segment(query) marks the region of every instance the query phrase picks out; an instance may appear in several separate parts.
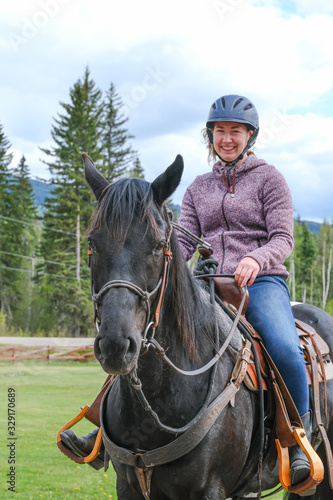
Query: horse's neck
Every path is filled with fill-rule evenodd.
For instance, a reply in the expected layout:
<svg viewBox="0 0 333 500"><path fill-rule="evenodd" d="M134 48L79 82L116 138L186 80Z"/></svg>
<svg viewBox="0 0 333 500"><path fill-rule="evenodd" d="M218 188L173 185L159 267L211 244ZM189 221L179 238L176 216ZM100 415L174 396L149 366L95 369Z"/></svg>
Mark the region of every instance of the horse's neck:
<svg viewBox="0 0 333 500"><path fill-rule="evenodd" d="M174 403L175 412L178 406L184 411L184 402L181 397L177 399L177 395L183 394L184 398L189 398L189 406L199 406L206 395L210 371L196 376L189 376L181 375L167 365L154 351L153 347L149 347L149 352L140 359L138 373L143 385L143 389L147 397L151 402L162 399ZM198 351L194 357L190 355L182 338L179 323L178 312L174 305L170 289L165 293L160 323L155 333L155 337L173 363L180 369L190 371L203 365L213 357L215 353L214 346L214 333L210 339L203 333L205 325L201 325L202 318L198 317L195 323L198 331L193 333L197 340L196 344Z"/></svg>

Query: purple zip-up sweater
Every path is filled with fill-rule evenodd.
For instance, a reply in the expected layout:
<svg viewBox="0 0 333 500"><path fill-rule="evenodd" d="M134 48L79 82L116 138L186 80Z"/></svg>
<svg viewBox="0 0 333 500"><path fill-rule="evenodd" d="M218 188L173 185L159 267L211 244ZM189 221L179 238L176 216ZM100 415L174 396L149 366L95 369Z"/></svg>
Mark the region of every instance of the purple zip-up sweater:
<svg viewBox="0 0 333 500"><path fill-rule="evenodd" d="M282 262L291 254L293 246L293 208L290 190L282 174L273 166L251 154L243 164L236 166L235 188L234 197L228 191L222 176L223 167L220 162L215 164L211 172L198 176L186 191L182 203L179 224L211 244L214 252L213 257L219 262L218 273L233 274L242 258L253 257L261 267L258 276L271 275L279 275L288 278L289 274ZM189 260L195 251L196 243L178 231L177 235L185 258ZM232 185L232 170L229 177Z"/></svg>

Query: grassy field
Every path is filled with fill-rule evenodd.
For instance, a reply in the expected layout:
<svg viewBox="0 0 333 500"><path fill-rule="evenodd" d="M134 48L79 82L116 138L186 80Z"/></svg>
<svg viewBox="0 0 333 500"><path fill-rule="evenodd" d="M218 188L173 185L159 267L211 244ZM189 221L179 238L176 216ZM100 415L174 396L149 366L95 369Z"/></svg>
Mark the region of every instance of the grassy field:
<svg viewBox="0 0 333 500"><path fill-rule="evenodd" d="M4 363L0 365L0 394L1 402L0 425L0 462L1 466L0 499L12 499L18 497L22 500L55 499L63 500L68 499L92 500L117 499L115 488L115 474L111 467L105 474L104 470L96 471L89 466L76 464L63 455L56 446L56 436L60 427L80 412L80 406L91 403L96 396L106 377L97 363L81 364L63 362L47 364L43 362L37 363L27 362L14 364ZM8 389L15 389L15 425L15 493L8 490L7 475L10 471L9 457L10 449L7 445L10 441L7 422ZM91 423L85 420L72 429L80 435L84 435L92 429ZM282 493L269 498L275 500L282 499Z"/></svg>
<svg viewBox="0 0 333 500"><path fill-rule="evenodd" d="M49 364L41 363L4 364L0 365L0 389L1 405L0 436L1 440L0 453L1 472L0 499L17 497L23 500L50 499L69 499L92 500L117 499L115 488L115 475L113 469L96 471L89 466L76 464L61 453L56 444L56 436L60 427L79 413L81 405L90 404L94 399L105 378L105 374L97 363L81 364L67 363ZM7 428L7 396L9 388L14 388L16 396L16 418L15 465L16 483L15 494L8 490L7 475L10 471L8 460L10 450L7 446L9 436ZM84 419L83 423L77 424L76 429L79 435L84 435L92 429L92 425Z"/></svg>

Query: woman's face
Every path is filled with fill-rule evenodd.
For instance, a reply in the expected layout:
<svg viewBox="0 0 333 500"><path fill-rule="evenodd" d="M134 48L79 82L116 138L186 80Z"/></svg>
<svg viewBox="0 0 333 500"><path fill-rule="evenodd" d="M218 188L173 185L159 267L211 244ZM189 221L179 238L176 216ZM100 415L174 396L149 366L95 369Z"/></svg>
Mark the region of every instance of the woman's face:
<svg viewBox="0 0 333 500"><path fill-rule="evenodd" d="M224 162L230 162L236 159L242 152L246 146L249 139L253 133L252 129L250 132L244 124L232 122L217 122L214 124L213 135L213 142L214 148L218 155L226 161ZM246 158L246 156L238 162L240 164L244 162Z"/></svg>

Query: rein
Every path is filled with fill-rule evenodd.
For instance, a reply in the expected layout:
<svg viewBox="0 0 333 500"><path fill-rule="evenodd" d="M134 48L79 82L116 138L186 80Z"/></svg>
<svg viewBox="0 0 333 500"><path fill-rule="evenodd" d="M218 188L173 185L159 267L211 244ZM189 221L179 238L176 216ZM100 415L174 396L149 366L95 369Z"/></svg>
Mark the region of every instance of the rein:
<svg viewBox="0 0 333 500"><path fill-rule="evenodd" d="M148 343L152 346L157 354L172 368L178 373L187 376L193 376L198 375L203 373L213 366L222 356L229 344L233 336L238 324L241 314L246 297L246 288L245 286L243 297L239 308L235 317L230 331L228 336L219 350L211 360L207 364L200 368L195 370L186 371L181 369L174 365L165 353L166 352L160 345L155 338L148 339ZM222 274L217 276L223 276Z"/></svg>
<svg viewBox="0 0 333 500"><path fill-rule="evenodd" d="M182 370L174 364L166 354L165 350L154 337L150 337L146 343L147 350L151 346L159 357L177 373L187 376L196 376L204 373L213 367L209 380L209 384L206 396L203 405L193 419L184 426L177 428L168 426L162 423L159 417L151 407L144 394L142 388L142 384L135 370L129 375L129 382L135 390L141 405L153 420L156 426L162 431L176 435L185 432L193 427L206 411L209 404L217 367L217 362L222 356L229 345L238 325L243 308L244 303L246 299L246 287L245 287L241 303L238 309L236 316L234 317L232 326L228 335L220 349L210 361L200 368L193 370ZM216 324L215 343L217 346L219 342L219 334L217 325ZM214 306L215 302L214 294L211 293L211 301ZM217 274L208 274L209 277L214 278ZM243 349L248 351L251 356L251 350L247 347ZM206 277L207 275L202 276Z"/></svg>

